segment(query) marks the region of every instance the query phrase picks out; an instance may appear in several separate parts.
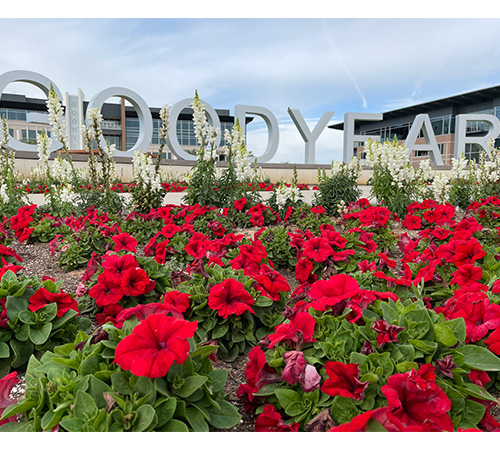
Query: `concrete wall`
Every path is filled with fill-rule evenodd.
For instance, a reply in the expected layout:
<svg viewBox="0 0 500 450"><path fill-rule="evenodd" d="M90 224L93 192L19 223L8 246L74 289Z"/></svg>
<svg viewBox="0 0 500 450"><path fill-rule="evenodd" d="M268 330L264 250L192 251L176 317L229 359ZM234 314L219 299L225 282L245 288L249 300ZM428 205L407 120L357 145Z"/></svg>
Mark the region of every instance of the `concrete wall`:
<svg viewBox="0 0 500 450"><path fill-rule="evenodd" d="M292 182L294 164L279 164L263 163L258 165L258 174L264 178L268 177L273 184L281 181ZM318 183L318 169L325 170L328 176L331 168L330 164L296 164L299 183L303 183L313 185ZM194 166L194 162L177 160L163 160L161 166L161 170L168 175L169 179L181 179ZM115 158L116 175L124 182L130 182L133 178L131 159L121 158ZM26 178L30 177L31 172L37 165L38 159L34 155L29 158L27 154L16 158L16 169ZM87 157L84 155L76 154L72 156L75 168L82 169L87 167ZM359 179L359 185L365 185L373 172L369 169L363 169ZM445 167L437 171L447 173L449 176L450 167ZM227 167L227 163L221 162L216 165L221 168Z"/></svg>

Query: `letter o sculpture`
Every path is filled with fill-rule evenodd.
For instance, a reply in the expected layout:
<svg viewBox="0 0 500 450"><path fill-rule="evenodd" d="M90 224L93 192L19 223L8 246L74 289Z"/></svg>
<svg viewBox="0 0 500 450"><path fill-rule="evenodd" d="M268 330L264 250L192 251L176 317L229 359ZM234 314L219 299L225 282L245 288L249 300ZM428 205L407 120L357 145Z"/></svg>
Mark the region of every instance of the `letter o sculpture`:
<svg viewBox="0 0 500 450"><path fill-rule="evenodd" d="M103 90L96 94L90 101L87 108L87 111L94 108L98 108L100 112L105 101L111 97L120 97L130 102L136 110L139 120L140 131L138 139L135 145L129 151L119 150L115 150L114 156L133 157L135 151L141 149L145 152L151 143L153 127L151 112L145 101L135 92L126 88L116 87L112 87ZM104 138L101 134L100 140L102 147L107 146ZM86 118L87 125L89 125L88 118ZM125 141L122 146L126 147Z"/></svg>
<svg viewBox="0 0 500 450"><path fill-rule="evenodd" d="M60 100L62 100L62 96L58 87L48 78L36 72L21 70L13 70L0 75L0 92L1 94L8 84L15 82L25 82L40 88L48 97L51 84ZM24 143L10 136L9 141L9 147L16 151L23 152L37 152L37 145ZM52 139L52 144L49 149L49 153L55 151L61 148L62 144Z"/></svg>
<svg viewBox="0 0 500 450"><path fill-rule="evenodd" d="M188 160L195 160L197 159L196 155L189 154L183 149L178 140L177 135L177 121L178 117L184 108L190 107L194 99L190 98L186 98L174 104L171 109L170 114L170 118L172 125L168 132L168 144L174 155L181 159ZM208 121L212 127L219 128L221 127L219 118L214 108L210 105L202 100L201 103L205 105L205 111L208 115ZM222 136L219 134L216 139L215 144L218 148Z"/></svg>

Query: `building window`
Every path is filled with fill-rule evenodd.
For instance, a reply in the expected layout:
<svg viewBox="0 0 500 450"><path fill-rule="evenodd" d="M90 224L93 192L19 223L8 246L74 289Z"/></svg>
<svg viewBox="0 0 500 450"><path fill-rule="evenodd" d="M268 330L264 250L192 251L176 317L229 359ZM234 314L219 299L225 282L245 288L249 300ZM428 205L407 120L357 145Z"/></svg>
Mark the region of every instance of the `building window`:
<svg viewBox="0 0 500 450"><path fill-rule="evenodd" d="M476 144L466 144L465 149L465 158L467 159L476 161L476 163L479 163L480 159L480 155L482 150L482 148Z"/></svg>
<svg viewBox="0 0 500 450"><path fill-rule="evenodd" d="M442 153L443 155L444 149L444 144L442 143L438 143L438 147L441 155Z"/></svg>
<svg viewBox="0 0 500 450"><path fill-rule="evenodd" d="M116 149L119 150L121 150L121 136L117 135L103 135L104 138L110 146L114 144L116 145Z"/></svg>

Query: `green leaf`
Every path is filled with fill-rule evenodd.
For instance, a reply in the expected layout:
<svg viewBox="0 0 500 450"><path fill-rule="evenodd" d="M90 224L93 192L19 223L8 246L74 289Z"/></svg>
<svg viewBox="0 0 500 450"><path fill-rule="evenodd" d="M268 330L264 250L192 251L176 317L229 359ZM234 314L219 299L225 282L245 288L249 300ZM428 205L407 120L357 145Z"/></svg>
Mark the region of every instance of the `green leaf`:
<svg viewBox="0 0 500 450"><path fill-rule="evenodd" d="M172 418L165 426L158 430L158 431L167 432L189 432L189 430L185 423L179 420L173 419Z"/></svg>
<svg viewBox="0 0 500 450"><path fill-rule="evenodd" d="M457 339L454 334L452 329L445 323L435 323L434 326L435 336L435 340L439 343L443 344L444 346L451 347L457 343Z"/></svg>
<svg viewBox="0 0 500 450"><path fill-rule="evenodd" d="M449 320L445 324L450 327L453 332L454 335L458 341L462 343L465 342L466 336L466 330L465 321L463 317L460 317L455 319Z"/></svg>
<svg viewBox="0 0 500 450"><path fill-rule="evenodd" d="M131 431L138 432L146 431L150 426L155 418L156 414L154 409L150 404L146 404L141 406L137 409L137 422Z"/></svg>
<svg viewBox="0 0 500 450"><path fill-rule="evenodd" d="M289 389L277 389L273 392L277 397L280 403L282 408L285 409L291 404L295 402L299 402L301 401L301 397L299 393L293 390Z"/></svg>
<svg viewBox="0 0 500 450"><path fill-rule="evenodd" d="M92 396L81 390L79 390L76 395L74 409L73 413L75 418L83 419L87 416L92 417L96 415L98 411L96 404Z"/></svg>
<svg viewBox="0 0 500 450"><path fill-rule="evenodd" d="M29 305L28 301L17 297L8 296L6 301L6 305L7 313L9 320L12 321L18 316L21 311L27 310ZM1 280L7 275L11 271L8 271Z"/></svg>
<svg viewBox="0 0 500 450"><path fill-rule="evenodd" d="M13 368L17 368L25 364L33 353L34 351L34 344L30 341L22 342L12 339L10 343L11 348L14 354L14 358L11 364Z"/></svg>
<svg viewBox="0 0 500 450"><path fill-rule="evenodd" d="M222 390L227 380L228 375L228 371L224 369L216 369L214 370L208 374L209 378L211 379L213 383L213 387L212 388L214 392L217 392Z"/></svg>
<svg viewBox="0 0 500 450"><path fill-rule="evenodd" d="M186 378L184 384L181 389L177 391L177 395L184 398L188 397L192 394L204 384L208 379L208 377L204 376L197 375L193 375Z"/></svg>
<svg viewBox="0 0 500 450"><path fill-rule="evenodd" d="M158 418L158 422L157 427L161 427L172 419L175 411L177 402L175 396L170 398L165 399L160 403L155 406L155 410Z"/></svg>
<svg viewBox="0 0 500 450"><path fill-rule="evenodd" d="M497 401L495 397L494 397L481 387L473 383L465 383L461 386L455 385L454 387L459 391L480 399L492 401L496 403Z"/></svg>
<svg viewBox="0 0 500 450"><path fill-rule="evenodd" d="M211 345L205 345L197 348L197 349L190 353L190 356L193 358L197 356L200 356L202 360L203 359L207 357L215 351L218 347L219 346Z"/></svg>
<svg viewBox="0 0 500 450"><path fill-rule="evenodd" d="M98 408L101 409L106 408L107 404L103 395L104 392L110 392L111 390L110 386L104 382L100 380L93 375L90 375L89 380L88 394L94 399Z"/></svg>
<svg viewBox="0 0 500 450"><path fill-rule="evenodd" d="M196 408L188 407L186 409L186 413L187 419L189 423L195 432L208 432L209 428L207 423L202 413Z"/></svg>
<svg viewBox="0 0 500 450"><path fill-rule="evenodd" d="M366 426L366 432L387 432L386 428L383 425L376 421L370 418Z"/></svg>
<svg viewBox="0 0 500 450"><path fill-rule="evenodd" d="M225 336L227 333L229 329L229 324L227 323L215 327L212 331L212 339L217 339Z"/></svg>
<svg viewBox="0 0 500 450"><path fill-rule="evenodd" d="M480 403L470 400L466 399L464 411L462 419L458 426L461 428L468 428L477 427L477 425L481 420L483 418L486 411L486 407Z"/></svg>
<svg viewBox="0 0 500 450"><path fill-rule="evenodd" d="M486 348L474 345L467 345L460 349L460 350L464 357L464 364L472 369L488 371L500 371L500 359L487 349Z"/></svg>
<svg viewBox="0 0 500 450"><path fill-rule="evenodd" d="M10 350L9 346L5 343L4 342L0 342L0 359L4 358L8 358L10 355Z"/></svg>
<svg viewBox="0 0 500 450"><path fill-rule="evenodd" d="M52 330L52 323L48 322L50 323L46 323L39 329L32 327L29 328L29 336L31 341L36 345L41 345L45 343L49 339L50 333Z"/></svg>
<svg viewBox="0 0 500 450"><path fill-rule="evenodd" d="M241 418L237 408L233 405L226 401L219 402L220 405L220 410L214 410L213 414L210 408L210 418L209 423L216 428L221 429L226 429L231 428L235 426L240 422Z"/></svg>
<svg viewBox="0 0 500 450"><path fill-rule="evenodd" d="M288 416L293 417L299 416L299 415L303 414L306 410L301 400L297 402L293 402L289 404L285 410L285 412Z"/></svg>
<svg viewBox="0 0 500 450"><path fill-rule="evenodd" d="M44 415L41 420L41 425L44 431L49 431L57 425L64 414L66 410L62 409L56 412L54 411L47 411Z"/></svg>
<svg viewBox="0 0 500 450"><path fill-rule="evenodd" d="M65 419L60 422L60 426L67 431L72 432L80 432L82 431L83 419L70 418L69 419Z"/></svg>

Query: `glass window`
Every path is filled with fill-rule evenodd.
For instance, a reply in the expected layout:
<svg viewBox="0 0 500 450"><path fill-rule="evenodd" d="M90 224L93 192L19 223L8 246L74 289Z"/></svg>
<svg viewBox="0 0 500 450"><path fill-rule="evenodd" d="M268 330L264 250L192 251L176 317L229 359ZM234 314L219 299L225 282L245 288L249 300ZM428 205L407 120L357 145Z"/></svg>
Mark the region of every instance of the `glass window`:
<svg viewBox="0 0 500 450"><path fill-rule="evenodd" d="M431 125L433 129L435 135L442 135L443 133L443 118L437 118L431 120Z"/></svg>
<svg viewBox="0 0 500 450"><path fill-rule="evenodd" d="M465 149L465 158L467 159L476 161L476 163L479 163L480 159L481 149L481 147L475 144L466 144Z"/></svg>
<svg viewBox="0 0 500 450"><path fill-rule="evenodd" d="M121 150L121 136L117 135L103 135L104 139L108 142L110 146L114 144L116 145L117 150Z"/></svg>
<svg viewBox="0 0 500 450"><path fill-rule="evenodd" d="M443 119L443 134L449 134L450 122L450 116L445 116Z"/></svg>

